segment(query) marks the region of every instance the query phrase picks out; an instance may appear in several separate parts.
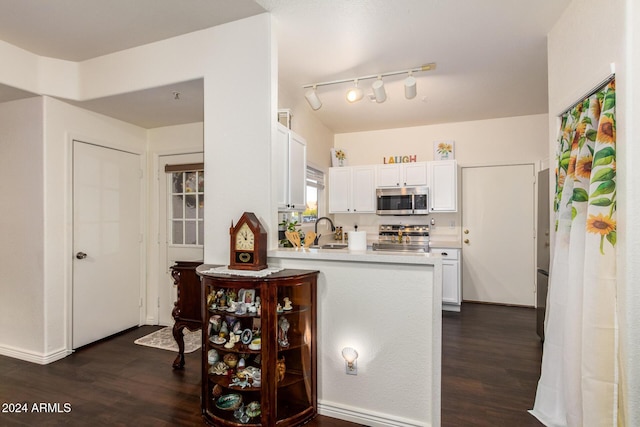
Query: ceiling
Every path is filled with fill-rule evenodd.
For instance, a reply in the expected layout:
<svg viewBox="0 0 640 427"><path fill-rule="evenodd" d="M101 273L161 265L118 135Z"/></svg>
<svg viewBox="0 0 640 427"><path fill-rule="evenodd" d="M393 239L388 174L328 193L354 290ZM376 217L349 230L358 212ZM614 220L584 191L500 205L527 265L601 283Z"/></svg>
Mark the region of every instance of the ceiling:
<svg viewBox="0 0 640 427"><path fill-rule="evenodd" d="M317 87L323 107L313 112L303 100L304 106L330 129L337 133L547 113L547 71L546 36L571 0L540 0L533 2L506 0L350 0L108 0L0 0L0 39L39 55L74 61L80 61L270 11L274 18L278 42L280 91L296 99L305 99L303 85L373 75L412 68L433 62L437 64L435 70L416 73L418 94L413 100L404 99L402 83L404 75L383 78L388 98L383 104L369 101L371 79L359 82L366 95L362 101L352 104L345 102L345 92L351 83ZM148 128L203 121L202 80L197 80L117 96L71 103ZM0 85L0 102L34 95ZM179 92L180 102L176 102L174 92Z"/></svg>

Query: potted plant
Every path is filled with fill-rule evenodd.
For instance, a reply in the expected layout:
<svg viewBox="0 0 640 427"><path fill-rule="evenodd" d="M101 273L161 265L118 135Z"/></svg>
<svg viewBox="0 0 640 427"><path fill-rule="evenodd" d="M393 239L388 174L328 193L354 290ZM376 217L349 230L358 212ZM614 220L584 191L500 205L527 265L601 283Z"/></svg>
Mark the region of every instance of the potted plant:
<svg viewBox="0 0 640 427"><path fill-rule="evenodd" d="M296 219L291 221L287 219L283 219L283 221L277 225L279 225L279 247L293 247L292 243L284 236L284 232L288 231L291 232L297 231L300 236L301 241L305 240L304 239L304 232L299 229L300 225Z"/></svg>

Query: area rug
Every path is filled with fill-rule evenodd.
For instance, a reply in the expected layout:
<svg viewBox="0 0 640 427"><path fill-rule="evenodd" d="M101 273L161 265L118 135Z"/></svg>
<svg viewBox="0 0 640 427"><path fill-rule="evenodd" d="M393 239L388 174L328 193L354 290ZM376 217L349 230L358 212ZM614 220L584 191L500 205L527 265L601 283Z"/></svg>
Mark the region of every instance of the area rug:
<svg viewBox="0 0 640 427"><path fill-rule="evenodd" d="M137 339L133 343L140 345L178 352L178 346L173 336L173 327L166 327L152 333ZM185 353L190 353L198 350L201 346L201 330L190 331L186 328L183 329L185 349Z"/></svg>

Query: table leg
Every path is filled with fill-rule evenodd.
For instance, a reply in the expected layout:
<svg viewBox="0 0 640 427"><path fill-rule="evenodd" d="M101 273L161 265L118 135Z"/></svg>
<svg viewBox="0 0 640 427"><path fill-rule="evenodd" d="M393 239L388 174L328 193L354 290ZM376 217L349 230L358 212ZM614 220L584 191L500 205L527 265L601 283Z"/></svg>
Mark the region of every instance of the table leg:
<svg viewBox="0 0 640 427"><path fill-rule="evenodd" d="M173 327L173 336L178 345L178 355L175 359L173 363L173 369L183 369L185 364L184 349L184 339L183 330L186 325L179 322L176 322Z"/></svg>

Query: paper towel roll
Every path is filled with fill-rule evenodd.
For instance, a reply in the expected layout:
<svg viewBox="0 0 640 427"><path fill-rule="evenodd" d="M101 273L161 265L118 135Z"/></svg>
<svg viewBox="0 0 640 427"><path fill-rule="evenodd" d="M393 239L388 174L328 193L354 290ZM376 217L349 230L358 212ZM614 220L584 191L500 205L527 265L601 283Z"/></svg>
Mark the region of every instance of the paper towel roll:
<svg viewBox="0 0 640 427"><path fill-rule="evenodd" d="M367 249L367 245L366 232L362 231L348 231L348 250L357 250L364 251Z"/></svg>

